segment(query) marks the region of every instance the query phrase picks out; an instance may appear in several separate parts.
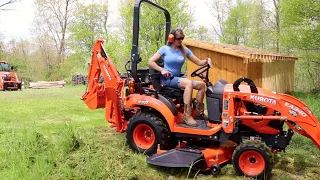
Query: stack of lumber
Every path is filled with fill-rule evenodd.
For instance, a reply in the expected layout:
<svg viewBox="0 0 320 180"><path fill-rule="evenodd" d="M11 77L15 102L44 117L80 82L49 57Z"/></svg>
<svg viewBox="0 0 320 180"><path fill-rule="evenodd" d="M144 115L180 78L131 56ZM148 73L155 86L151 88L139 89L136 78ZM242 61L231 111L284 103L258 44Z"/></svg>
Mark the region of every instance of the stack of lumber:
<svg viewBox="0 0 320 180"><path fill-rule="evenodd" d="M29 84L29 88L37 89L41 89L56 88L63 88L65 86L66 82L64 81L39 81L37 82L30 82Z"/></svg>

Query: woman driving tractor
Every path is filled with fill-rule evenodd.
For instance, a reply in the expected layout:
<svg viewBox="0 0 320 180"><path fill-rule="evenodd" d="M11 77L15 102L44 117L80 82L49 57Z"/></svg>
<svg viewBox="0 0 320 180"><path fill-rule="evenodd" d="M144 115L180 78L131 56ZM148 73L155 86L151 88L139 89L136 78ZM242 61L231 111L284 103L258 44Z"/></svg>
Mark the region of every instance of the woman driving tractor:
<svg viewBox="0 0 320 180"><path fill-rule="evenodd" d="M184 101L184 109L183 120L187 125L192 126L197 126L197 122L193 118L191 114L192 112L191 102L192 100L192 93L193 89L198 90L196 97L196 106L195 117L199 117L204 116L204 107L203 100L205 92L205 83L201 81L190 80L187 78L180 77L181 69L185 61L186 56L190 60L196 64L200 66L208 64L212 67L211 60L210 58L206 58L205 60L201 60L194 55L191 50L184 46L182 42L185 36L181 28L174 28L170 33L168 37L167 45L161 47L149 60L148 65L152 68L162 73L161 83L167 86L176 88L180 88L184 89L183 99ZM160 67L156 62L160 59L161 55L164 61L164 67Z"/></svg>

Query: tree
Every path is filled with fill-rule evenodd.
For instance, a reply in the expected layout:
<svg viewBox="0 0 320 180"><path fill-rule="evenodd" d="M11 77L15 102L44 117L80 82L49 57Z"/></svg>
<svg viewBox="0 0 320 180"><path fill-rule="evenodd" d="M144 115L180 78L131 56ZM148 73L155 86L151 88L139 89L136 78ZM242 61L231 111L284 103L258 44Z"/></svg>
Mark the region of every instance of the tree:
<svg viewBox="0 0 320 180"><path fill-rule="evenodd" d="M2 40L3 36L0 32L0 59L2 59L4 55L4 42Z"/></svg>
<svg viewBox="0 0 320 180"><path fill-rule="evenodd" d="M93 45L96 39L103 39L107 36L108 30L106 24L108 17L108 8L106 4L93 4L85 5L81 3L78 6L74 19L69 29L71 34L70 38L73 43L72 44L73 49L90 54Z"/></svg>
<svg viewBox="0 0 320 180"><path fill-rule="evenodd" d="M71 17L75 8L75 4L76 0L36 0L35 2L36 6L35 21L36 26L35 30L37 35L42 34L42 35L47 34L49 35L48 38L51 38L55 46L57 54L58 54L57 58L57 62L59 63L63 62L65 58L66 44L66 39L67 29L71 20Z"/></svg>
<svg viewBox="0 0 320 180"><path fill-rule="evenodd" d="M0 5L0 10L11 10L6 8L4 8L14 3L22 1L20 0L6 0L8 1L1 2Z"/></svg>
<svg viewBox="0 0 320 180"><path fill-rule="evenodd" d="M188 37L188 38L193 39L200 41L205 41L209 42L214 40L213 39L209 32L208 28L205 27L200 25L200 26L191 31L189 36Z"/></svg>
<svg viewBox="0 0 320 180"><path fill-rule="evenodd" d="M279 36L278 30L274 24L277 24L276 18L272 16L275 12L266 9L266 6L271 5L263 2L263 0L249 0L251 1L238 0L235 6L230 9L230 13L227 19L223 23L223 34L219 40L225 43L238 45L240 44L245 45L251 47L263 49L272 50L277 49L274 47L279 47ZM273 29L277 29L276 31Z"/></svg>
<svg viewBox="0 0 320 180"><path fill-rule="evenodd" d="M232 2L232 0L222 0L224 1L218 0L213 0L209 3L210 11L210 12L213 16L214 17L212 26L214 31L218 37L218 39L221 39L224 33L224 23L227 18L229 14Z"/></svg>
<svg viewBox="0 0 320 180"><path fill-rule="evenodd" d="M320 35L319 37L320 31L320 0L314 0L313 1L307 0L294 0L290 1L286 0L282 0L281 6L282 10L283 22L283 28L285 28L286 36L287 38L290 34L291 38L289 39L282 39L284 40L288 40L291 42L296 42L293 44L290 43L293 48L294 47L304 50L320 50ZM285 41L287 46L289 46L288 41Z"/></svg>
<svg viewBox="0 0 320 180"><path fill-rule="evenodd" d="M45 78L46 72L47 72L45 68L44 63L42 60L40 52L38 48L34 43L30 42L27 40L17 40L13 39L6 43L5 42L4 54L4 58L9 61L9 63L15 67L15 72L18 72L19 79L25 81L33 81L42 80Z"/></svg>
<svg viewBox="0 0 320 180"><path fill-rule="evenodd" d="M74 18L71 24L69 29L70 33L69 40L69 45L73 52L69 54L67 60L62 64L60 73L64 76L68 76L72 74L81 73L87 73L88 69L87 63L90 61L90 57L93 44L98 39L106 39L106 43L110 43L110 39L107 37L109 32L107 27L108 13L108 7L106 2L101 2L97 3L87 4L80 3L77 5L77 9L75 13Z"/></svg>
<svg viewBox="0 0 320 180"><path fill-rule="evenodd" d="M280 4L282 20L281 22L282 26L282 35L280 41L285 51L290 52L299 57L299 61L297 62L296 75L296 84L298 89L316 89L320 90L320 79L319 75L320 69L320 52L319 54L320 46L320 0L281 0Z"/></svg>
<svg viewBox="0 0 320 180"><path fill-rule="evenodd" d="M241 0L237 0L237 6L234 7L230 9L230 13L227 19L224 23L224 32L222 38L221 36L221 41L224 43L237 45L244 44L244 46L247 42L247 36L249 28L249 22L250 18L248 13L249 11L248 4L249 3Z"/></svg>
<svg viewBox="0 0 320 180"><path fill-rule="evenodd" d="M267 4L264 4L262 0L253 0L249 2L247 6L248 6L249 26L247 37L247 42L245 45L252 47L261 49L274 50L274 35L272 32L274 28L273 29L272 23L269 22L269 18L271 14L266 8ZM272 22L275 19L271 18Z"/></svg>
<svg viewBox="0 0 320 180"><path fill-rule="evenodd" d="M281 26L280 22L281 24L280 13L280 0L273 0L273 2L275 10L275 26L274 26L276 30L276 48L277 52L280 52L280 42L281 30Z"/></svg>

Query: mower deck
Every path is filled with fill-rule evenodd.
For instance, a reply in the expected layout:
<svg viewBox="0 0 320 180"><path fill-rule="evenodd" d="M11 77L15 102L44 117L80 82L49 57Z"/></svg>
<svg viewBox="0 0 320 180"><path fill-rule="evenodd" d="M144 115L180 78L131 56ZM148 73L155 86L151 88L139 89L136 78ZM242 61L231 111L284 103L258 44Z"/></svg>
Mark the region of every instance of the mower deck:
<svg viewBox="0 0 320 180"><path fill-rule="evenodd" d="M202 169L205 164L204 161L204 157L201 151L193 150L195 149L173 149L164 153L158 154L156 154L152 156L147 158L147 163L154 165L168 167L179 167L202 166Z"/></svg>

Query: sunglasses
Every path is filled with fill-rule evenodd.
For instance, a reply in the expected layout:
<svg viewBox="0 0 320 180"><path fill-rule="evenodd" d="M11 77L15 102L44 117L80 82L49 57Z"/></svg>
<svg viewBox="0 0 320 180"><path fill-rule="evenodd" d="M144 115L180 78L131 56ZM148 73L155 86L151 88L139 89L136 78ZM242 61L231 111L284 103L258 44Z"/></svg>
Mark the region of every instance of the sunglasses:
<svg viewBox="0 0 320 180"><path fill-rule="evenodd" d="M174 38L177 40L184 40L184 37L177 37L179 38Z"/></svg>

